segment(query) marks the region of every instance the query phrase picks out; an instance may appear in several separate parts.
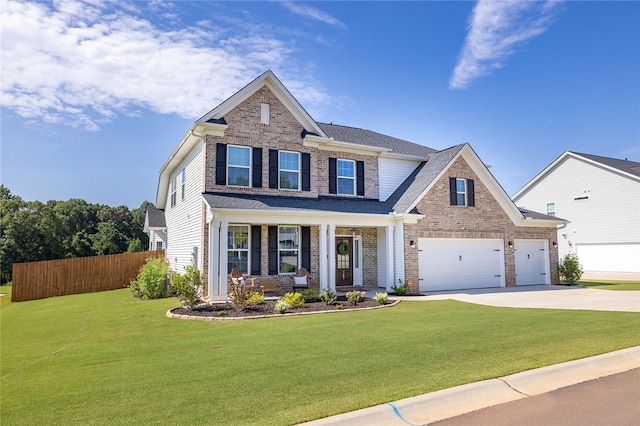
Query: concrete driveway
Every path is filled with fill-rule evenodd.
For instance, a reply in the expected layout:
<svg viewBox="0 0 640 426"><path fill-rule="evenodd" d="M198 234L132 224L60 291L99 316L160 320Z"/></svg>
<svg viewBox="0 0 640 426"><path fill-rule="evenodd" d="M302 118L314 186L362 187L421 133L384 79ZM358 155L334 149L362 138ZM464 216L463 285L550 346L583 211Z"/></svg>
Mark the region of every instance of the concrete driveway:
<svg viewBox="0 0 640 426"><path fill-rule="evenodd" d="M612 311L640 312L640 291L624 291L602 290L555 285L532 286L446 291L429 293L422 296L393 296L392 299L405 300L436 300L451 299L478 304L501 307L536 308L589 310Z"/></svg>

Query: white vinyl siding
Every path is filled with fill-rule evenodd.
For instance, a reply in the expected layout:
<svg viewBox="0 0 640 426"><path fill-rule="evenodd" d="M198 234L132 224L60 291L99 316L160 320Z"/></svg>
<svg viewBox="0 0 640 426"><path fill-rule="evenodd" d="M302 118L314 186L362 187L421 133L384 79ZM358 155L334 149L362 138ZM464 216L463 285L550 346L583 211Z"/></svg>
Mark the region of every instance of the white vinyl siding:
<svg viewBox="0 0 640 426"><path fill-rule="evenodd" d="M640 243L629 243L591 244L579 244L576 244L577 254L581 264L589 267L589 271L616 272L629 272L640 273Z"/></svg>
<svg viewBox="0 0 640 426"><path fill-rule="evenodd" d="M203 171L203 165L202 142L189 153L185 159L175 170L170 179L180 178L184 168L185 173L185 198L183 202L179 202L172 208L165 207L165 215L167 227L167 232L165 244L165 254L170 263L171 268L182 274L186 266L192 264L194 251L199 258L202 252L201 246L202 212L202 197L203 185L202 181ZM196 266L202 265L201 259L196 259ZM172 202L171 197L167 197L168 203Z"/></svg>
<svg viewBox="0 0 640 426"><path fill-rule="evenodd" d="M388 285L387 262L387 253L385 234L385 228L377 228L377 254L378 276L378 286L384 287ZM395 283L391 283L392 286Z"/></svg>
<svg viewBox="0 0 640 426"><path fill-rule="evenodd" d="M640 221L637 216L640 209L640 181L612 170L568 155L534 185L514 201L519 205L526 205L527 209L545 213L547 204L552 200L554 204L556 217L571 221L565 227L558 230L557 242L560 259L568 253L576 253L576 245L597 244L640 243ZM586 258L580 260L586 272L600 265ZM587 257L587 252L583 251L583 255Z"/></svg>
<svg viewBox="0 0 640 426"><path fill-rule="evenodd" d="M391 194L398 188L415 169L420 163L419 161L414 161L398 159L383 158L379 158L378 164L379 170L379 197L380 201L386 201Z"/></svg>

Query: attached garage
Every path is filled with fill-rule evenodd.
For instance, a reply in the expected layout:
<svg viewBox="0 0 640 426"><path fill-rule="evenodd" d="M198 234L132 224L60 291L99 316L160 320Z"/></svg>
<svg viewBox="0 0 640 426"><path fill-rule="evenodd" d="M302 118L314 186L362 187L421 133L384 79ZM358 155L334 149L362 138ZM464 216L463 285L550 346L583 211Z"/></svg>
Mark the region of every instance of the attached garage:
<svg viewBox="0 0 640 426"><path fill-rule="evenodd" d="M609 272L613 271L620 272L640 272L640 243L617 243L589 244L577 243L576 250L579 260L585 271L598 271Z"/></svg>
<svg viewBox="0 0 640 426"><path fill-rule="evenodd" d="M502 239L454 239L420 238L418 243L419 287L421 292L465 289L499 287L505 286L504 251Z"/></svg>
<svg viewBox="0 0 640 426"><path fill-rule="evenodd" d="M548 248L548 240L514 240L515 258L516 286L533 285L550 284L550 278Z"/></svg>

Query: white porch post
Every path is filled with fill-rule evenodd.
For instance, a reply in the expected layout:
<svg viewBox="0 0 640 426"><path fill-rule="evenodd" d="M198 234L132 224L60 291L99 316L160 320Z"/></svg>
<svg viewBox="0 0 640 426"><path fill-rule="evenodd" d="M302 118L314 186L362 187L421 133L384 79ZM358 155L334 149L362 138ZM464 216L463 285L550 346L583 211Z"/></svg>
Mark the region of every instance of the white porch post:
<svg viewBox="0 0 640 426"><path fill-rule="evenodd" d="M394 242L393 238L394 232L393 226L387 226L385 229L386 256L386 271L387 275L386 280L386 287L387 291L391 291L391 287L394 282Z"/></svg>
<svg viewBox="0 0 640 426"><path fill-rule="evenodd" d="M335 274L336 270L335 247L335 234L336 228L335 224L329 224L329 232L327 245L328 249L328 275L329 279L328 288L335 290Z"/></svg>
<svg viewBox="0 0 640 426"><path fill-rule="evenodd" d="M220 225L220 221L211 221L209 223L208 260L208 283L209 289L208 291L210 300L219 299L219 268L219 242L220 234L219 229Z"/></svg>
<svg viewBox="0 0 640 426"><path fill-rule="evenodd" d="M319 283L321 291L328 287L328 270L327 247L327 224L320 224L319 235Z"/></svg>
<svg viewBox="0 0 640 426"><path fill-rule="evenodd" d="M404 251L405 247L404 238L404 226L402 220L397 220L394 229L394 248L393 255L394 253L395 272L393 281L394 283L398 281L398 279L405 280L405 272Z"/></svg>
<svg viewBox="0 0 640 426"><path fill-rule="evenodd" d="M220 224L219 247L218 257L219 259L219 272L218 274L220 282L219 288L220 288L219 300L227 300L227 267L228 269L227 247L228 221L224 221Z"/></svg>

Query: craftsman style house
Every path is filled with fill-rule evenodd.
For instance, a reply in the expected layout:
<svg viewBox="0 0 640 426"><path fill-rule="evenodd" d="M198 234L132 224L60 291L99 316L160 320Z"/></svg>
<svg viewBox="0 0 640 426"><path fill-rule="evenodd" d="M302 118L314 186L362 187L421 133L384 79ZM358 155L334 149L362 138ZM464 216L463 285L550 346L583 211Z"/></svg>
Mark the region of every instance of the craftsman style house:
<svg viewBox="0 0 640 426"><path fill-rule="evenodd" d="M312 288L351 286L388 289L399 281L413 281L412 292L452 289L557 283L556 230L565 220L517 208L470 146L465 143L440 151L370 131L314 121L271 71L267 71L191 125L160 170L156 207L148 212L146 227L153 241L162 241L172 268L181 273L185 265L194 264L205 274L207 295L211 300L226 299L228 275L233 267L258 280L276 277L285 291L291 289L291 276L302 266L310 272Z"/></svg>
<svg viewBox="0 0 640 426"><path fill-rule="evenodd" d="M566 151L514 195L513 200L517 205L565 218L570 221L569 226L558 229L558 248L560 258L569 253L576 253L585 272L610 272L640 275L640 162Z"/></svg>

